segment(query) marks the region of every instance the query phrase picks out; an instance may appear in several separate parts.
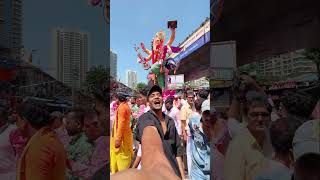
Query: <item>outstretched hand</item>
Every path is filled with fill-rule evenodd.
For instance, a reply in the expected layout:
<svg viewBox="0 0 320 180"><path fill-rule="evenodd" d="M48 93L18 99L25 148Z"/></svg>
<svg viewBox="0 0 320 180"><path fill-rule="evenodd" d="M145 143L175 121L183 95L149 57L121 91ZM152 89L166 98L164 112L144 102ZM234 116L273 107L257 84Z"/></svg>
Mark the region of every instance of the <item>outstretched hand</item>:
<svg viewBox="0 0 320 180"><path fill-rule="evenodd" d="M141 42L140 45L143 50L145 50L146 49L144 43Z"/></svg>
<svg viewBox="0 0 320 180"><path fill-rule="evenodd" d="M251 77L247 75L241 75L240 78L244 84L248 85L252 85L256 84L256 81Z"/></svg>
<svg viewBox="0 0 320 180"><path fill-rule="evenodd" d="M263 91L256 81L256 80L251 77L252 76L245 75L241 75L240 77L241 81L245 84L245 86L249 88L250 90Z"/></svg>
<svg viewBox="0 0 320 180"><path fill-rule="evenodd" d="M131 169L125 170L121 172L111 175L111 179L114 180L132 179L145 180L153 179L156 180L179 180L179 178L174 172L169 162L165 156L161 140L157 130L155 127L149 126L144 129L142 139L142 152L141 163L142 167L141 170Z"/></svg>

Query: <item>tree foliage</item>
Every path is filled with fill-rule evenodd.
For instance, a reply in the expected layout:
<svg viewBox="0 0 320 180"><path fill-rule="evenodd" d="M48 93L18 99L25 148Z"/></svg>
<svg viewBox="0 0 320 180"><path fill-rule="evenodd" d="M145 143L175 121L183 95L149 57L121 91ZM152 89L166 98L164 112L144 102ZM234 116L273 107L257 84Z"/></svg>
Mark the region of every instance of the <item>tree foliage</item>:
<svg viewBox="0 0 320 180"><path fill-rule="evenodd" d="M278 76L272 75L268 75L260 74L258 68L258 64L256 63L250 63L252 64L247 64L239 67L238 70L240 74L247 74L251 76L256 79L256 80L259 84L263 84L268 85L272 84L272 83L280 81L285 80L285 77Z"/></svg>
<svg viewBox="0 0 320 180"><path fill-rule="evenodd" d="M304 56L308 59L312 60L316 65L318 78L319 82L320 80L320 48L308 48L310 49L306 49L304 53Z"/></svg>
<svg viewBox="0 0 320 180"><path fill-rule="evenodd" d="M109 81L110 73L109 69L103 66L93 66L87 73L86 80L86 84L89 88L92 87L99 88L103 88L109 85Z"/></svg>
<svg viewBox="0 0 320 180"><path fill-rule="evenodd" d="M138 91L145 88L147 85L147 84L141 82L137 84L137 89Z"/></svg>

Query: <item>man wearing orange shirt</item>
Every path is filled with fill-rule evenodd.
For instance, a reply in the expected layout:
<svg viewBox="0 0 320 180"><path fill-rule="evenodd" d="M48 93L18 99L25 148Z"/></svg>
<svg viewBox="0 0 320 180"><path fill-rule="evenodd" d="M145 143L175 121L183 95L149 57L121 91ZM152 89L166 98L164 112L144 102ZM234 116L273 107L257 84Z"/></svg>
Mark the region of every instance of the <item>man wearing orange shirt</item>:
<svg viewBox="0 0 320 180"><path fill-rule="evenodd" d="M49 113L45 110L35 105L29 104L22 105L17 108L18 116L17 121L17 125L21 131L23 136L29 140L26 146L23 151L18 164L17 180L65 180L66 176L66 154L63 145L59 140L54 131L50 128L51 122L50 123Z"/></svg>
<svg viewBox="0 0 320 180"><path fill-rule="evenodd" d="M126 95L124 94L119 94L119 97L118 97L120 104L117 110L116 114L116 118L114 123L113 126L112 134L110 140L110 149L111 165L110 163L111 173L113 174L119 171L129 168L132 159L133 153L133 137L130 125L130 119L131 111L129 106L126 100Z"/></svg>

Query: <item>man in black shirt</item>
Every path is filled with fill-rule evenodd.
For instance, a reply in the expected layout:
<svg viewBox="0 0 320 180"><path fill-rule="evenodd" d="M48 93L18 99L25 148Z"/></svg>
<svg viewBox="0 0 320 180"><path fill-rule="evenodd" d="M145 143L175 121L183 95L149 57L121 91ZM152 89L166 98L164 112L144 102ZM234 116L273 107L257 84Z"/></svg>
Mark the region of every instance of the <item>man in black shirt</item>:
<svg viewBox="0 0 320 180"><path fill-rule="evenodd" d="M141 142L142 137L144 128L151 126L156 127L161 139L165 155L169 161L171 166L177 175L183 179L185 179L185 175L183 169L182 157L183 153L183 148L180 141L180 138L177 132L174 121L172 118L166 115L162 111L163 102L162 95L162 91L159 86L155 85L150 90L148 93L148 101L150 105L150 110L142 115L140 117L137 124L137 141Z"/></svg>

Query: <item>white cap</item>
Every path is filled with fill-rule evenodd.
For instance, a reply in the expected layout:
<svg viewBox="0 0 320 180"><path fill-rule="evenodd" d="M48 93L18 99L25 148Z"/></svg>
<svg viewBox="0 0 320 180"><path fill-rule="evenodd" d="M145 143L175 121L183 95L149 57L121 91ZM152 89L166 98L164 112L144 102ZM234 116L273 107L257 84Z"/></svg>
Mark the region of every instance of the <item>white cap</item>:
<svg viewBox="0 0 320 180"><path fill-rule="evenodd" d="M204 100L201 106L201 112L203 112L209 110L210 112L210 101L209 100L205 100L205 102Z"/></svg>
<svg viewBox="0 0 320 180"><path fill-rule="evenodd" d="M304 123L296 130L295 135L293 141L293 152L295 161L301 156L307 153L319 153L320 155L320 121L319 119L317 120L311 120Z"/></svg>

